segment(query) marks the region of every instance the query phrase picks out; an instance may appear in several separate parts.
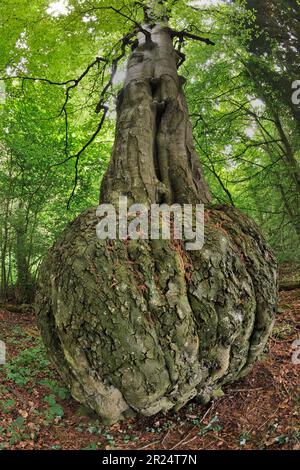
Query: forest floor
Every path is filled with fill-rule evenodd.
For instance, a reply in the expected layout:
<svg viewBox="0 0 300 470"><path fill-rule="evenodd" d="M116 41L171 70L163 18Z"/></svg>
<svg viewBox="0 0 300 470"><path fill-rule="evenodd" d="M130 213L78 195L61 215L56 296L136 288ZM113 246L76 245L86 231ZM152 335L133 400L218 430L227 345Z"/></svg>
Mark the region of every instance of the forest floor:
<svg viewBox="0 0 300 470"><path fill-rule="evenodd" d="M72 399L55 371L46 358L33 313L20 314L0 309L0 338L7 344L7 364L0 366L0 449L137 449L192 449L289 449L300 450L300 365L295 364L300 357L295 347L295 341L300 339L300 289L288 292L281 292L276 324L263 357L245 379L224 388L224 395L216 399L206 407L192 402L176 413L170 412L149 418L139 418L109 426L105 426Z"/></svg>

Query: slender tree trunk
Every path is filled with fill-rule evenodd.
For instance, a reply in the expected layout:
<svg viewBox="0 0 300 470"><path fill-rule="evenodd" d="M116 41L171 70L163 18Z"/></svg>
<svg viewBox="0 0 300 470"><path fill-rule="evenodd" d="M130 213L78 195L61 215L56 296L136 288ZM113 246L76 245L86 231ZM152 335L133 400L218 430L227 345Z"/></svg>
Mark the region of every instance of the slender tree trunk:
<svg viewBox="0 0 300 470"><path fill-rule="evenodd" d="M27 303L32 300L33 292L33 288L31 274L29 269L28 260L27 228L26 216L22 202L19 202L17 213L17 220L15 225L16 241L16 265L17 271L16 294L17 300L22 303Z"/></svg>
<svg viewBox="0 0 300 470"><path fill-rule="evenodd" d="M276 186L278 187L285 207L288 217L292 226L293 226L300 243L300 217L299 208L297 205L296 208L299 211L295 210L294 204L290 202L285 190L282 185L282 184L278 183ZM298 200L296 197L296 201Z"/></svg>
<svg viewBox="0 0 300 470"><path fill-rule="evenodd" d="M7 290L8 285L7 266L7 257L8 235L9 237L8 228L9 206L9 199L6 198L4 205L4 215L2 235L1 264L1 293L0 295L3 300L6 300Z"/></svg>
<svg viewBox="0 0 300 470"><path fill-rule="evenodd" d="M11 210L11 203L9 198L7 194L4 200L3 221L2 237L1 258L1 274L0 297L5 301L7 297L8 286L9 282L9 268L7 271L7 257L11 255L9 245L9 222ZM8 175L10 183L8 189L8 193L9 195L12 187L12 155L10 154L9 166Z"/></svg>
<svg viewBox="0 0 300 470"><path fill-rule="evenodd" d="M290 143L282 125L280 118L277 113L274 113L275 124L285 149L284 156L284 161L290 175L294 182L298 194L300 197L300 166L296 158L295 153Z"/></svg>

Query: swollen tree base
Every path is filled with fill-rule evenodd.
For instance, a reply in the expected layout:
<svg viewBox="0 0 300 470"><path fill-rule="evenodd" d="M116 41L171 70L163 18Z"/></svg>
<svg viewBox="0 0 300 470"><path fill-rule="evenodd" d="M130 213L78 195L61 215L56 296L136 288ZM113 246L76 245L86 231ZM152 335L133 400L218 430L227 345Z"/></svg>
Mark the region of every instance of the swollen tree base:
<svg viewBox="0 0 300 470"><path fill-rule="evenodd" d="M96 236L97 219L94 208L86 211L67 227L46 258L40 271L36 304L38 321L47 350L63 379L69 386L73 397L91 408L107 422L115 422L132 410L147 416L166 410L180 408L195 396L206 402L223 384L235 381L246 374L263 351L272 327L276 298L276 263L255 224L238 210L226 206L207 209L205 215L205 245L200 251L185 251L184 242L155 240L100 241Z"/></svg>

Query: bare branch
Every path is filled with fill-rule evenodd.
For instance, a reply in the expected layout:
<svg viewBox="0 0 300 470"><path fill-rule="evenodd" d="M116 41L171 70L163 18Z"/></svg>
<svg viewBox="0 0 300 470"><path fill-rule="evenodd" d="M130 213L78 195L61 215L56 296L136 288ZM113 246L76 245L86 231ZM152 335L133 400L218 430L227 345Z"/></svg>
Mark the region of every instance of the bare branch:
<svg viewBox="0 0 300 470"><path fill-rule="evenodd" d="M170 28L171 37L178 37L179 39L188 38L186 39L191 39L203 42L207 44L208 45L215 45L215 43L208 38L203 37L190 33L183 31L178 31L171 29Z"/></svg>
<svg viewBox="0 0 300 470"><path fill-rule="evenodd" d="M128 34L121 39L121 53L112 61L112 65L110 77L107 83L103 89L100 96L100 100L96 107L96 113L99 113L102 108L103 104L104 97L108 89L109 89L113 82L113 80L117 71L118 64L121 59L125 56L126 52L126 46L130 44L132 44L132 38L136 36L136 30L133 32Z"/></svg>
<svg viewBox="0 0 300 470"><path fill-rule="evenodd" d="M24 75L17 75L2 77L0 77L0 81L19 79L23 81L24 80L33 81L44 82L51 85L59 86L63 86L67 85L72 84L69 88L70 89L76 87L80 81L84 78L92 67L96 64L102 61L107 63L107 59L101 57L97 57L94 62L90 64L80 76L79 78L75 79L71 79L64 81L61 82L57 81L53 81L49 79L45 78L28 76Z"/></svg>
<svg viewBox="0 0 300 470"><path fill-rule="evenodd" d="M34 81L45 82L51 85L53 85L62 86L67 85L76 81L75 79L70 79L66 81L62 82L53 81L45 78L35 77L28 76L24 75L16 75L12 76L0 77L0 81L11 80L16 79Z"/></svg>
<svg viewBox="0 0 300 470"><path fill-rule="evenodd" d="M136 26L137 30L141 32L145 35L146 41L151 43L152 41L151 36L151 32L150 32L143 28L143 26L131 17L125 14L122 10L122 8L118 9L112 6L101 6L99 7L94 7L88 10L86 10L81 13L87 14L85 13L93 12L99 10L111 10L125 18L126 20L131 22Z"/></svg>
<svg viewBox="0 0 300 470"><path fill-rule="evenodd" d="M101 130L105 120L107 112L108 112L108 107L104 105L102 107L103 111L103 115L102 116L99 124L95 132L94 132L90 138L80 150L77 154L73 155L68 159L75 158L75 172L74 183L72 191L67 203L67 208L69 211L70 204L75 192L78 182L78 170L79 160L81 155L86 149L94 140L97 136Z"/></svg>

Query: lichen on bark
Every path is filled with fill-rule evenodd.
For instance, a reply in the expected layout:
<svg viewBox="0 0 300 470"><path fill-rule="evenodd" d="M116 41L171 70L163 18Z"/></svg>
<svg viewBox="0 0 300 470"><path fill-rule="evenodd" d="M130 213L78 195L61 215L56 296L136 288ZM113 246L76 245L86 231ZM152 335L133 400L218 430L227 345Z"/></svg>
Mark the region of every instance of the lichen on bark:
<svg viewBox="0 0 300 470"><path fill-rule="evenodd" d="M37 302L39 323L46 346L64 380L70 385L73 396L81 402L87 404L105 419L115 421L129 408L146 415L151 415L161 410L180 407L195 396L205 400L224 384L243 376L251 367L263 350L272 326L276 294L275 276L276 264L256 225L236 209L225 207L206 210L206 240L203 249L198 251L185 251L183 242L155 240L102 241L95 238L96 220L94 208L86 212L67 227L44 262L40 275Z"/></svg>
<svg viewBox="0 0 300 470"><path fill-rule="evenodd" d="M148 27L149 35L140 34L138 46L129 58L127 78L118 99L115 143L110 164L102 182L100 202L117 203L120 195L127 195L129 203L205 203L205 245L200 251L187 251L182 240L99 240L96 235L96 208L86 211L66 228L42 264L38 280L36 306L38 321L47 350L74 398L90 407L104 419L110 422L118 420L131 410L148 415L173 408L178 409L194 397L207 401L219 387L246 375L263 350L272 327L276 298L276 263L256 224L238 210L231 207L214 207L210 205L210 195L193 142L191 126L182 85L176 66L177 59L169 27L163 23Z"/></svg>

